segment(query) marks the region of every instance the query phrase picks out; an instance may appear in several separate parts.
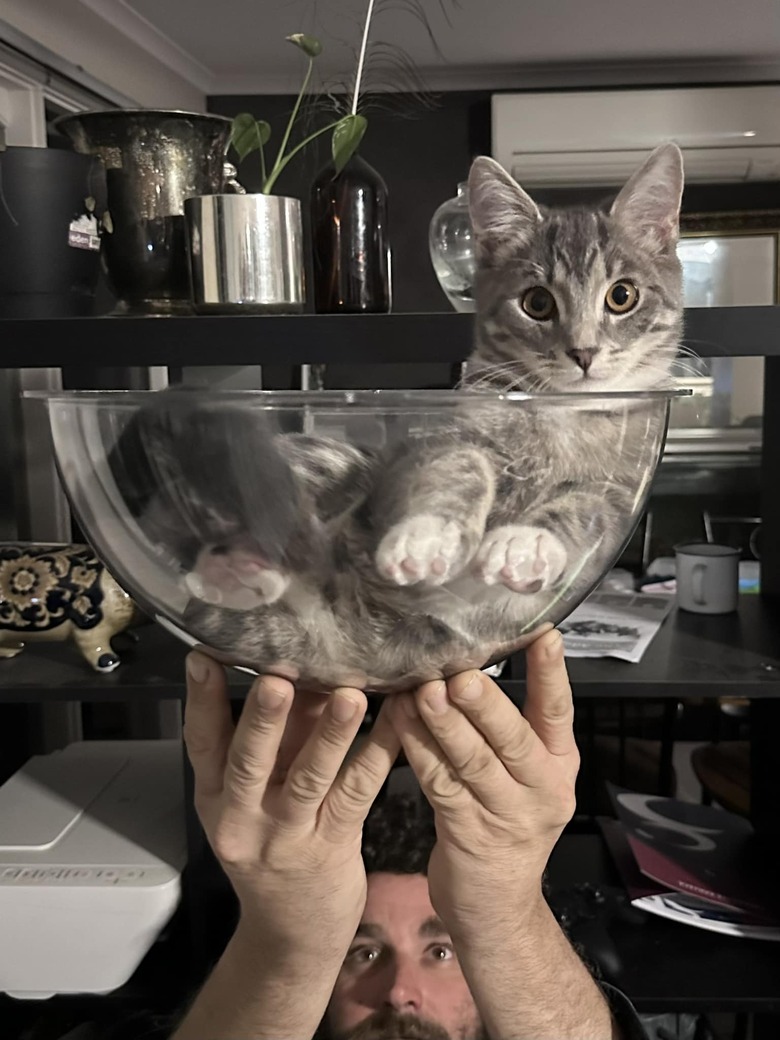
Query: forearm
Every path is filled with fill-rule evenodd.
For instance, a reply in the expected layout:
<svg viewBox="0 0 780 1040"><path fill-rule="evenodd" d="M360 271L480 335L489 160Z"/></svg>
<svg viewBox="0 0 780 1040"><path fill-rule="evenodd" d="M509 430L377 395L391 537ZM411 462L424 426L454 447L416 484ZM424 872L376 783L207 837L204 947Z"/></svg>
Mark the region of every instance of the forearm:
<svg viewBox="0 0 780 1040"><path fill-rule="evenodd" d="M255 938L244 934L240 926L171 1040L307 1040L313 1036L325 1012L340 967L350 939L345 940L342 951L329 942L327 950L295 951L285 958L276 950L262 948Z"/></svg>
<svg viewBox="0 0 780 1040"><path fill-rule="evenodd" d="M572 947L540 893L532 909L523 908L515 915L509 914L493 928L485 921L472 929L450 928L462 968L491 1040L623 1040L604 995Z"/></svg>

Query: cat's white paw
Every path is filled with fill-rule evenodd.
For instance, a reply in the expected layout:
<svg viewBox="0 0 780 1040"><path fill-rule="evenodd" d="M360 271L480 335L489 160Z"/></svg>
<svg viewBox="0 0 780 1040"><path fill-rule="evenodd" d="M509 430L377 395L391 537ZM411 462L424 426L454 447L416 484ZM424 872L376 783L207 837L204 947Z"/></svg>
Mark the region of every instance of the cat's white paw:
<svg viewBox="0 0 780 1040"><path fill-rule="evenodd" d="M514 591L524 593L538 592L550 587L559 579L567 563L567 552L560 540L550 532L542 528L518 525L506 525L492 530L487 533L476 555L474 564L476 572L487 585L501 584Z"/></svg>
<svg viewBox="0 0 780 1040"><path fill-rule="evenodd" d="M430 585L440 585L450 580L462 565L464 553L464 531L458 523L433 515L422 514L407 519L393 526L380 542L375 559L378 572L396 584L405 586L423 582Z"/></svg>
<svg viewBox="0 0 780 1040"><path fill-rule="evenodd" d="M256 553L248 552L240 547L224 549L210 546L199 553L193 570L184 576L183 583L188 592L194 597L209 604L235 610L248 610L274 603L284 594L291 580L288 575L270 565Z"/></svg>

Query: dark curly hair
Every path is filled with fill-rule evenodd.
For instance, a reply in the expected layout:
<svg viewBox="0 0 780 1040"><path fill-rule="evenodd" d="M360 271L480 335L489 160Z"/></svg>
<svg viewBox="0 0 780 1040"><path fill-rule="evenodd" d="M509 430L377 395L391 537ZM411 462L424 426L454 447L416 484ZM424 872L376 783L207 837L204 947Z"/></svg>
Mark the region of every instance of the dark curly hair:
<svg viewBox="0 0 780 1040"><path fill-rule="evenodd" d="M426 799L404 794L388 796L374 803L363 826L362 853L366 873L383 872L401 874L427 874L428 861L436 839L436 834L432 811Z"/></svg>

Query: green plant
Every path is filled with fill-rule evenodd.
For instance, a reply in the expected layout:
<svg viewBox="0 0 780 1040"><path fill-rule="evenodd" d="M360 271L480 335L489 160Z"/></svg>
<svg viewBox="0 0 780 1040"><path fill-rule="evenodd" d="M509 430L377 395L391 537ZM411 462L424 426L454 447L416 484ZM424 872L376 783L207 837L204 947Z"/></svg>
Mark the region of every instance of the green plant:
<svg viewBox="0 0 780 1040"><path fill-rule="evenodd" d="M269 172L266 167L265 148L271 137L271 126L267 121L257 120L251 113L241 113L233 118L230 142L241 161L255 151L259 151L262 181L261 193L270 194L279 175L291 160L311 142L325 133L332 131L331 148L333 160L337 174L341 171L358 147L366 130L367 120L353 109L350 113L310 134L287 151L293 129L310 82L314 61L323 49L320 41L309 35L298 33L285 38L301 50L308 57L308 66L273 165Z"/></svg>

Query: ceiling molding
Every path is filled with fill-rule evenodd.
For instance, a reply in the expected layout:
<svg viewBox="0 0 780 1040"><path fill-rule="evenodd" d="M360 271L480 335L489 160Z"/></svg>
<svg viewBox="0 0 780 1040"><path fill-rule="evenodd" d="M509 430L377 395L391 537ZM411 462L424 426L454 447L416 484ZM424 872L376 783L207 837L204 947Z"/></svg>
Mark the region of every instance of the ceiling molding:
<svg viewBox="0 0 780 1040"><path fill-rule="evenodd" d="M530 65L526 64L485 66L439 66L419 69L420 76L427 89L434 91L553 89L587 89L593 87L608 87L749 82L780 82L780 63L761 60L712 59L683 62L658 61L652 62L640 61ZM222 74L215 72L210 95L234 95L295 94L301 82L288 75Z"/></svg>
<svg viewBox="0 0 780 1040"><path fill-rule="evenodd" d="M158 29L152 23L132 9L124 0L80 0L81 3L148 54L159 61L205 94L214 93L215 80L212 70L205 66Z"/></svg>

